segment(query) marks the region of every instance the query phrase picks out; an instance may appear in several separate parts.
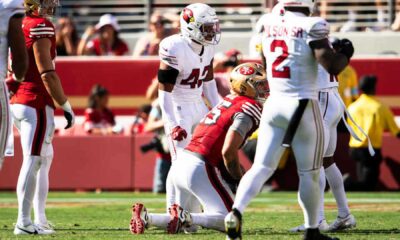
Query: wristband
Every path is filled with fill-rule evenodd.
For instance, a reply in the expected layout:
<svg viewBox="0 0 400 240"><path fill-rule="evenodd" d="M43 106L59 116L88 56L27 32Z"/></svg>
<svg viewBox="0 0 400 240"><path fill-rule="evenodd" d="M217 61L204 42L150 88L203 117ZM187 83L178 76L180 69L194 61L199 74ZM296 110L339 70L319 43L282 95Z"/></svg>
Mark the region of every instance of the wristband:
<svg viewBox="0 0 400 240"><path fill-rule="evenodd" d="M60 107L65 111L68 112L72 112L72 108L68 100Z"/></svg>
<svg viewBox="0 0 400 240"><path fill-rule="evenodd" d="M12 75L12 78L16 81L20 83L24 81L25 79L25 77L19 78L16 77L16 76L14 72Z"/></svg>

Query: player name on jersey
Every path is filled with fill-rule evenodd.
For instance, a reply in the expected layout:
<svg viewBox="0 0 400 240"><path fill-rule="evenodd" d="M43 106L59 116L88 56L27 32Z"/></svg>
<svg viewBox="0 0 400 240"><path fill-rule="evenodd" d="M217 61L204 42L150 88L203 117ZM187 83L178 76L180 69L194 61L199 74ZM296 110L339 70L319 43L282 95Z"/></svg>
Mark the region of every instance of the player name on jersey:
<svg viewBox="0 0 400 240"><path fill-rule="evenodd" d="M300 27L294 26L290 27L275 25L265 25L265 30L267 38L268 37L289 37L287 36L298 38L302 38L304 30Z"/></svg>

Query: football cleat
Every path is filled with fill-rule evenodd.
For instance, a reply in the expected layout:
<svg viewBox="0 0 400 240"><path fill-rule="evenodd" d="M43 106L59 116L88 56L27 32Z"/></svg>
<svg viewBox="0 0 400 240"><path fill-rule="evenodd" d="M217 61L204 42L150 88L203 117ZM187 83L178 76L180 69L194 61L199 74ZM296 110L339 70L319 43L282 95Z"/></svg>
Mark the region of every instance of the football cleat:
<svg viewBox="0 0 400 240"><path fill-rule="evenodd" d="M144 206L144 205L140 203L137 203L132 206L132 217L130 223L130 230L132 234L143 234L147 225L148 219L148 215L147 210Z"/></svg>
<svg viewBox="0 0 400 240"><path fill-rule="evenodd" d="M320 222L318 226L319 230L325 232L325 231L329 231L329 226L326 220L324 219L321 221ZM305 228L304 224L293 228L288 231L292 232L301 232L305 231L306 228Z"/></svg>
<svg viewBox="0 0 400 240"><path fill-rule="evenodd" d="M27 226L16 224L14 230L14 234L17 235L37 235L35 234L46 235L53 234L56 232L53 230L48 230L44 229L39 226L35 224L31 224Z"/></svg>
<svg viewBox="0 0 400 240"><path fill-rule="evenodd" d="M344 218L337 217L337 219L330 225L328 230L332 232L337 231L348 229L356 227L356 222L355 217L351 214L350 214Z"/></svg>
<svg viewBox="0 0 400 240"><path fill-rule="evenodd" d="M339 238L331 237L330 237L326 235L321 234L318 228L314 228L316 229L306 229L304 233L303 240L339 240Z"/></svg>
<svg viewBox="0 0 400 240"><path fill-rule="evenodd" d="M169 209L169 213L171 218L170 221L167 226L167 232L170 234L174 234L178 233L185 224L186 218L191 215L186 211L185 211L177 204L173 204ZM191 218L190 216L190 220L191 222ZM190 222L186 223L189 224L189 223Z"/></svg>
<svg viewBox="0 0 400 240"><path fill-rule="evenodd" d="M238 240L242 239L242 217L240 212L236 209L232 209L232 211L226 216L224 220L226 234L226 239L229 240Z"/></svg>
<svg viewBox="0 0 400 240"><path fill-rule="evenodd" d="M44 230L51 232L51 234L55 233L54 226L51 222L47 222L46 224L36 223L34 224Z"/></svg>

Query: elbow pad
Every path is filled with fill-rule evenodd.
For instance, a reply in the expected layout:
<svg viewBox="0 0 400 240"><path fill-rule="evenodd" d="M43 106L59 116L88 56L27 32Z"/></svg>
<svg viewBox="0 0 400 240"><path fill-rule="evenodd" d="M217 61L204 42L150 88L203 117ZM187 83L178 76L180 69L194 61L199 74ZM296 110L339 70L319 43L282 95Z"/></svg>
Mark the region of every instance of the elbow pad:
<svg viewBox="0 0 400 240"><path fill-rule="evenodd" d="M179 73L179 71L173 68L171 68L166 70L160 69L158 71L158 82L166 84L164 83L174 84L176 83L176 79Z"/></svg>

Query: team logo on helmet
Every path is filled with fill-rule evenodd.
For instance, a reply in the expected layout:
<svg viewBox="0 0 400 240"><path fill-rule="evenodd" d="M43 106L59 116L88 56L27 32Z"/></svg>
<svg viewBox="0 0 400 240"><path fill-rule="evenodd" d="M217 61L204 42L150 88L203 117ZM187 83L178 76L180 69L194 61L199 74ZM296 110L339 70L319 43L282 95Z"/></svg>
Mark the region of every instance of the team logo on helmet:
<svg viewBox="0 0 400 240"><path fill-rule="evenodd" d="M250 75L254 74L255 71L254 68L253 68L249 66L244 66L239 69L239 73L245 75Z"/></svg>
<svg viewBox="0 0 400 240"><path fill-rule="evenodd" d="M186 7L183 11L183 15L182 16L184 20L188 23L193 22L195 21L193 13L191 9L187 8Z"/></svg>

